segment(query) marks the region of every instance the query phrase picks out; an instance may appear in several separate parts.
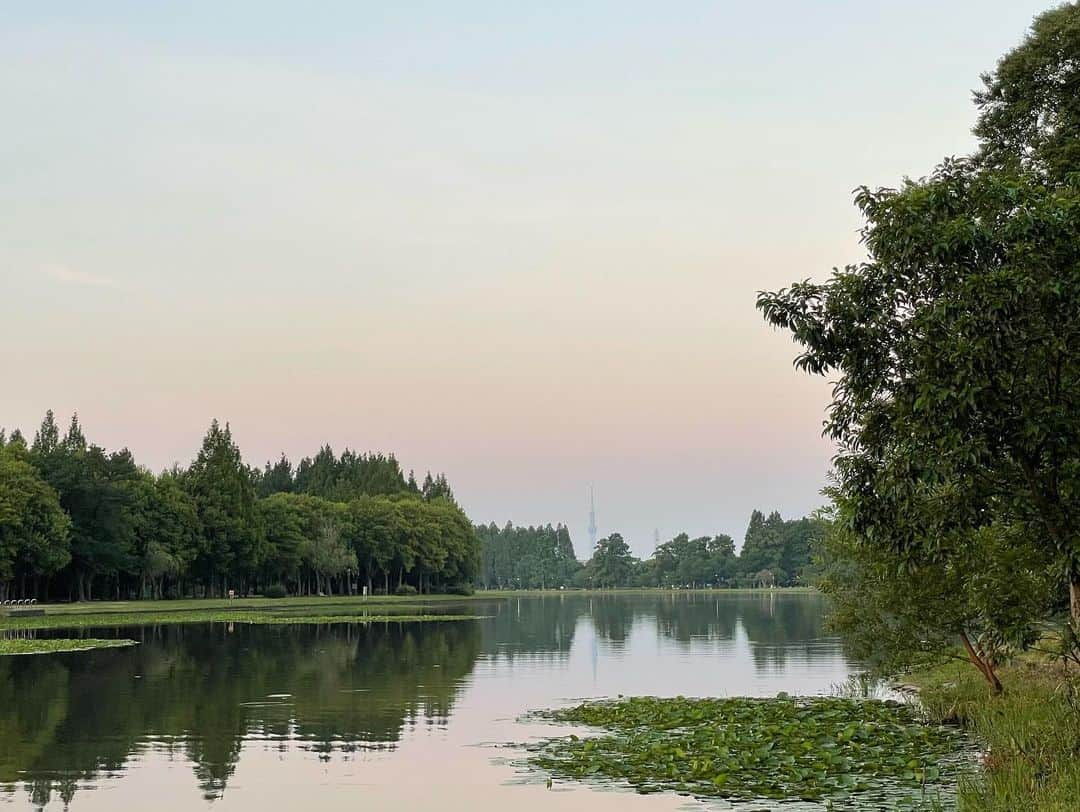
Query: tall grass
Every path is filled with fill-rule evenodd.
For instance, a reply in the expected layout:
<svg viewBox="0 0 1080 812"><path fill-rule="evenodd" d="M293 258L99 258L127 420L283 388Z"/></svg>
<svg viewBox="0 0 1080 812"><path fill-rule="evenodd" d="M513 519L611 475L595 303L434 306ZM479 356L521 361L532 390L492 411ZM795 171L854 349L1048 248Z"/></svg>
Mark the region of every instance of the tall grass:
<svg viewBox="0 0 1080 812"><path fill-rule="evenodd" d="M984 748L979 770L962 781L958 796L959 812L1077 812L1080 808L1080 674L1059 664L1033 658L1020 660L1000 670L1005 691L1001 696L991 697L982 676L966 663L957 663L911 674L909 680L920 688L920 699L932 721L953 722L966 726Z"/></svg>

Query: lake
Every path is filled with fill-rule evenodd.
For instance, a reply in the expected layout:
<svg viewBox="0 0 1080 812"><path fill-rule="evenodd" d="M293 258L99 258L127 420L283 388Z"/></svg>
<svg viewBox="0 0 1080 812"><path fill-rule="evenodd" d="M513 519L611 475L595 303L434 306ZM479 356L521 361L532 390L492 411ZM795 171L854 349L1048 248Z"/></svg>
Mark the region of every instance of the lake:
<svg viewBox="0 0 1080 812"><path fill-rule="evenodd" d="M567 594L439 604L440 610L486 616L474 621L341 625L257 626L221 623L85 631L85 636L123 636L141 641L135 648L0 658L0 808L189 810L356 809L515 810L665 810L705 808L704 804L673 795L642 796L608 788L547 782L517 766L523 751L505 746L568 732L566 728L520 719L524 713L585 698L635 694L717 696L827 693L854 671L837 639L823 632L823 600L816 594L776 593Z"/></svg>

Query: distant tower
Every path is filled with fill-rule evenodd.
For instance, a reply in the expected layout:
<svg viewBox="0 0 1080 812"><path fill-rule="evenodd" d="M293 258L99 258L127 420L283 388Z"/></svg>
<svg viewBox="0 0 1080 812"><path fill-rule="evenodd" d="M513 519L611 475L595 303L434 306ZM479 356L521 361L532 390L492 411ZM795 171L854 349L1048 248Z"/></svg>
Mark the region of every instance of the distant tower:
<svg viewBox="0 0 1080 812"><path fill-rule="evenodd" d="M658 528L654 528L654 541L655 547L660 547L660 533Z"/></svg>
<svg viewBox="0 0 1080 812"><path fill-rule="evenodd" d="M594 495L592 487L590 485L590 507L588 531L590 539L591 550L595 552L597 544L597 534L598 530L596 522L595 505Z"/></svg>

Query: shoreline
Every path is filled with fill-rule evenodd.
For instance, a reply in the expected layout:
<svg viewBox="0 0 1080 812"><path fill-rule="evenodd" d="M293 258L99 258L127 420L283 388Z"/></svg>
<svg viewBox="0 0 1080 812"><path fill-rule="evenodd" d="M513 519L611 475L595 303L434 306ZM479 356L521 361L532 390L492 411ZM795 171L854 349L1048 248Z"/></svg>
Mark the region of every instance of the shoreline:
<svg viewBox="0 0 1080 812"><path fill-rule="evenodd" d="M905 687L912 688L929 722L955 725L964 729L984 750L975 773L961 777L958 789L958 812L1010 812L1021 809L1043 812L1063 812L1077 808L1080 784L1080 674L1056 661L1028 654L998 669L1004 692L999 696L992 696L982 676L967 662L954 662L915 670L902 676Z"/></svg>

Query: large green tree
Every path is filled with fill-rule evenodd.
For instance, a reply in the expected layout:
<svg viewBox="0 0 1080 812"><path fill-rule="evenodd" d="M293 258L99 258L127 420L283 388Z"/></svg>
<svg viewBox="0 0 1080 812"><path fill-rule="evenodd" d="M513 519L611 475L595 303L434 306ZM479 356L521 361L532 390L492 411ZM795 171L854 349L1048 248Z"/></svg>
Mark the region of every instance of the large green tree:
<svg viewBox="0 0 1080 812"><path fill-rule="evenodd" d="M974 131L980 140L979 160L987 166L1031 173L1048 182L1061 182L1080 169L1080 2L1061 5L1037 17L1026 40L1002 58L994 71L983 76L984 89L974 94L979 113Z"/></svg>
<svg viewBox="0 0 1080 812"><path fill-rule="evenodd" d="M829 622L832 629L842 634L848 650L875 673L885 677L909 666L957 656L968 660L980 671L996 694L1003 690L994 669L1002 658L1031 644L1041 631L1038 622L1048 612L1053 578L1048 551L1033 542L1022 529L996 523L974 528L957 526L936 544L931 554L908 555L903 566L897 566L897 557L886 547L866 544L853 532L845 514L850 506L839 492L830 518L818 540L820 574L819 586L831 599ZM964 654L956 654L958 641Z"/></svg>
<svg viewBox="0 0 1080 812"><path fill-rule="evenodd" d="M69 538L70 521L61 508L58 495L41 477L28 460L26 449L19 443L0 445L0 599L8 598L14 578L50 576L70 561Z"/></svg>
<svg viewBox="0 0 1080 812"><path fill-rule="evenodd" d="M602 587L618 587L628 585L635 566L635 560L632 555L629 546L620 534L614 533L598 541L595 552L586 566L585 577L592 584Z"/></svg>
<svg viewBox="0 0 1080 812"><path fill-rule="evenodd" d="M71 547L70 580L80 601L93 597L94 583L100 579L111 586L114 598L119 591L119 577L133 567L136 530L136 518L132 485L141 475L131 454L126 449L110 453L98 446L88 443L77 417L73 416L67 433L59 440L56 423L50 410L36 435L30 453L30 460L59 494L61 505L71 520Z"/></svg>
<svg viewBox="0 0 1080 812"><path fill-rule="evenodd" d="M178 586L179 579L187 572L198 554L201 529L194 499L181 487L177 472L165 472L158 478L145 471L129 485L132 496L135 526L134 531L134 567L131 574L139 578L139 597L165 597L167 585Z"/></svg>
<svg viewBox="0 0 1080 812"><path fill-rule="evenodd" d="M230 582L237 585L258 570L265 537L255 505L254 476L243 460L239 449L233 440L228 423L223 427L214 419L205 437L198 455L183 478L183 485L194 501L201 526L202 542L195 565L197 574L211 593L228 590Z"/></svg>
<svg viewBox="0 0 1080 812"><path fill-rule="evenodd" d="M936 550L959 533L991 526L1018 528L1052 554L1069 585L1072 618L1080 623L1080 30L1080 4L1069 2L1038 17L1024 43L1003 57L977 94L979 151L973 160L948 160L922 181L908 181L899 189L860 190L856 200L867 220L863 234L869 261L837 272L826 284L799 283L784 291L762 294L758 303L771 323L790 330L805 350L796 363L809 372L839 376L826 428L841 447L837 467L841 494L850 501L850 524L857 537L914 562L949 550Z"/></svg>
<svg viewBox="0 0 1080 812"><path fill-rule="evenodd" d="M759 306L772 324L788 329L805 349L795 363L808 372L838 376L826 426L839 448L836 464L839 487L851 504L851 529L866 541L918 559L960 529L976 529L995 523L1023 526L1055 552L1071 587L1073 615L1080 618L1080 318L1080 184L1045 185L1033 176L1016 176L953 160L942 164L930 178L895 189L862 190L856 199L868 222L862 234L870 256L865 263L838 271L824 284L805 282L759 297Z"/></svg>

